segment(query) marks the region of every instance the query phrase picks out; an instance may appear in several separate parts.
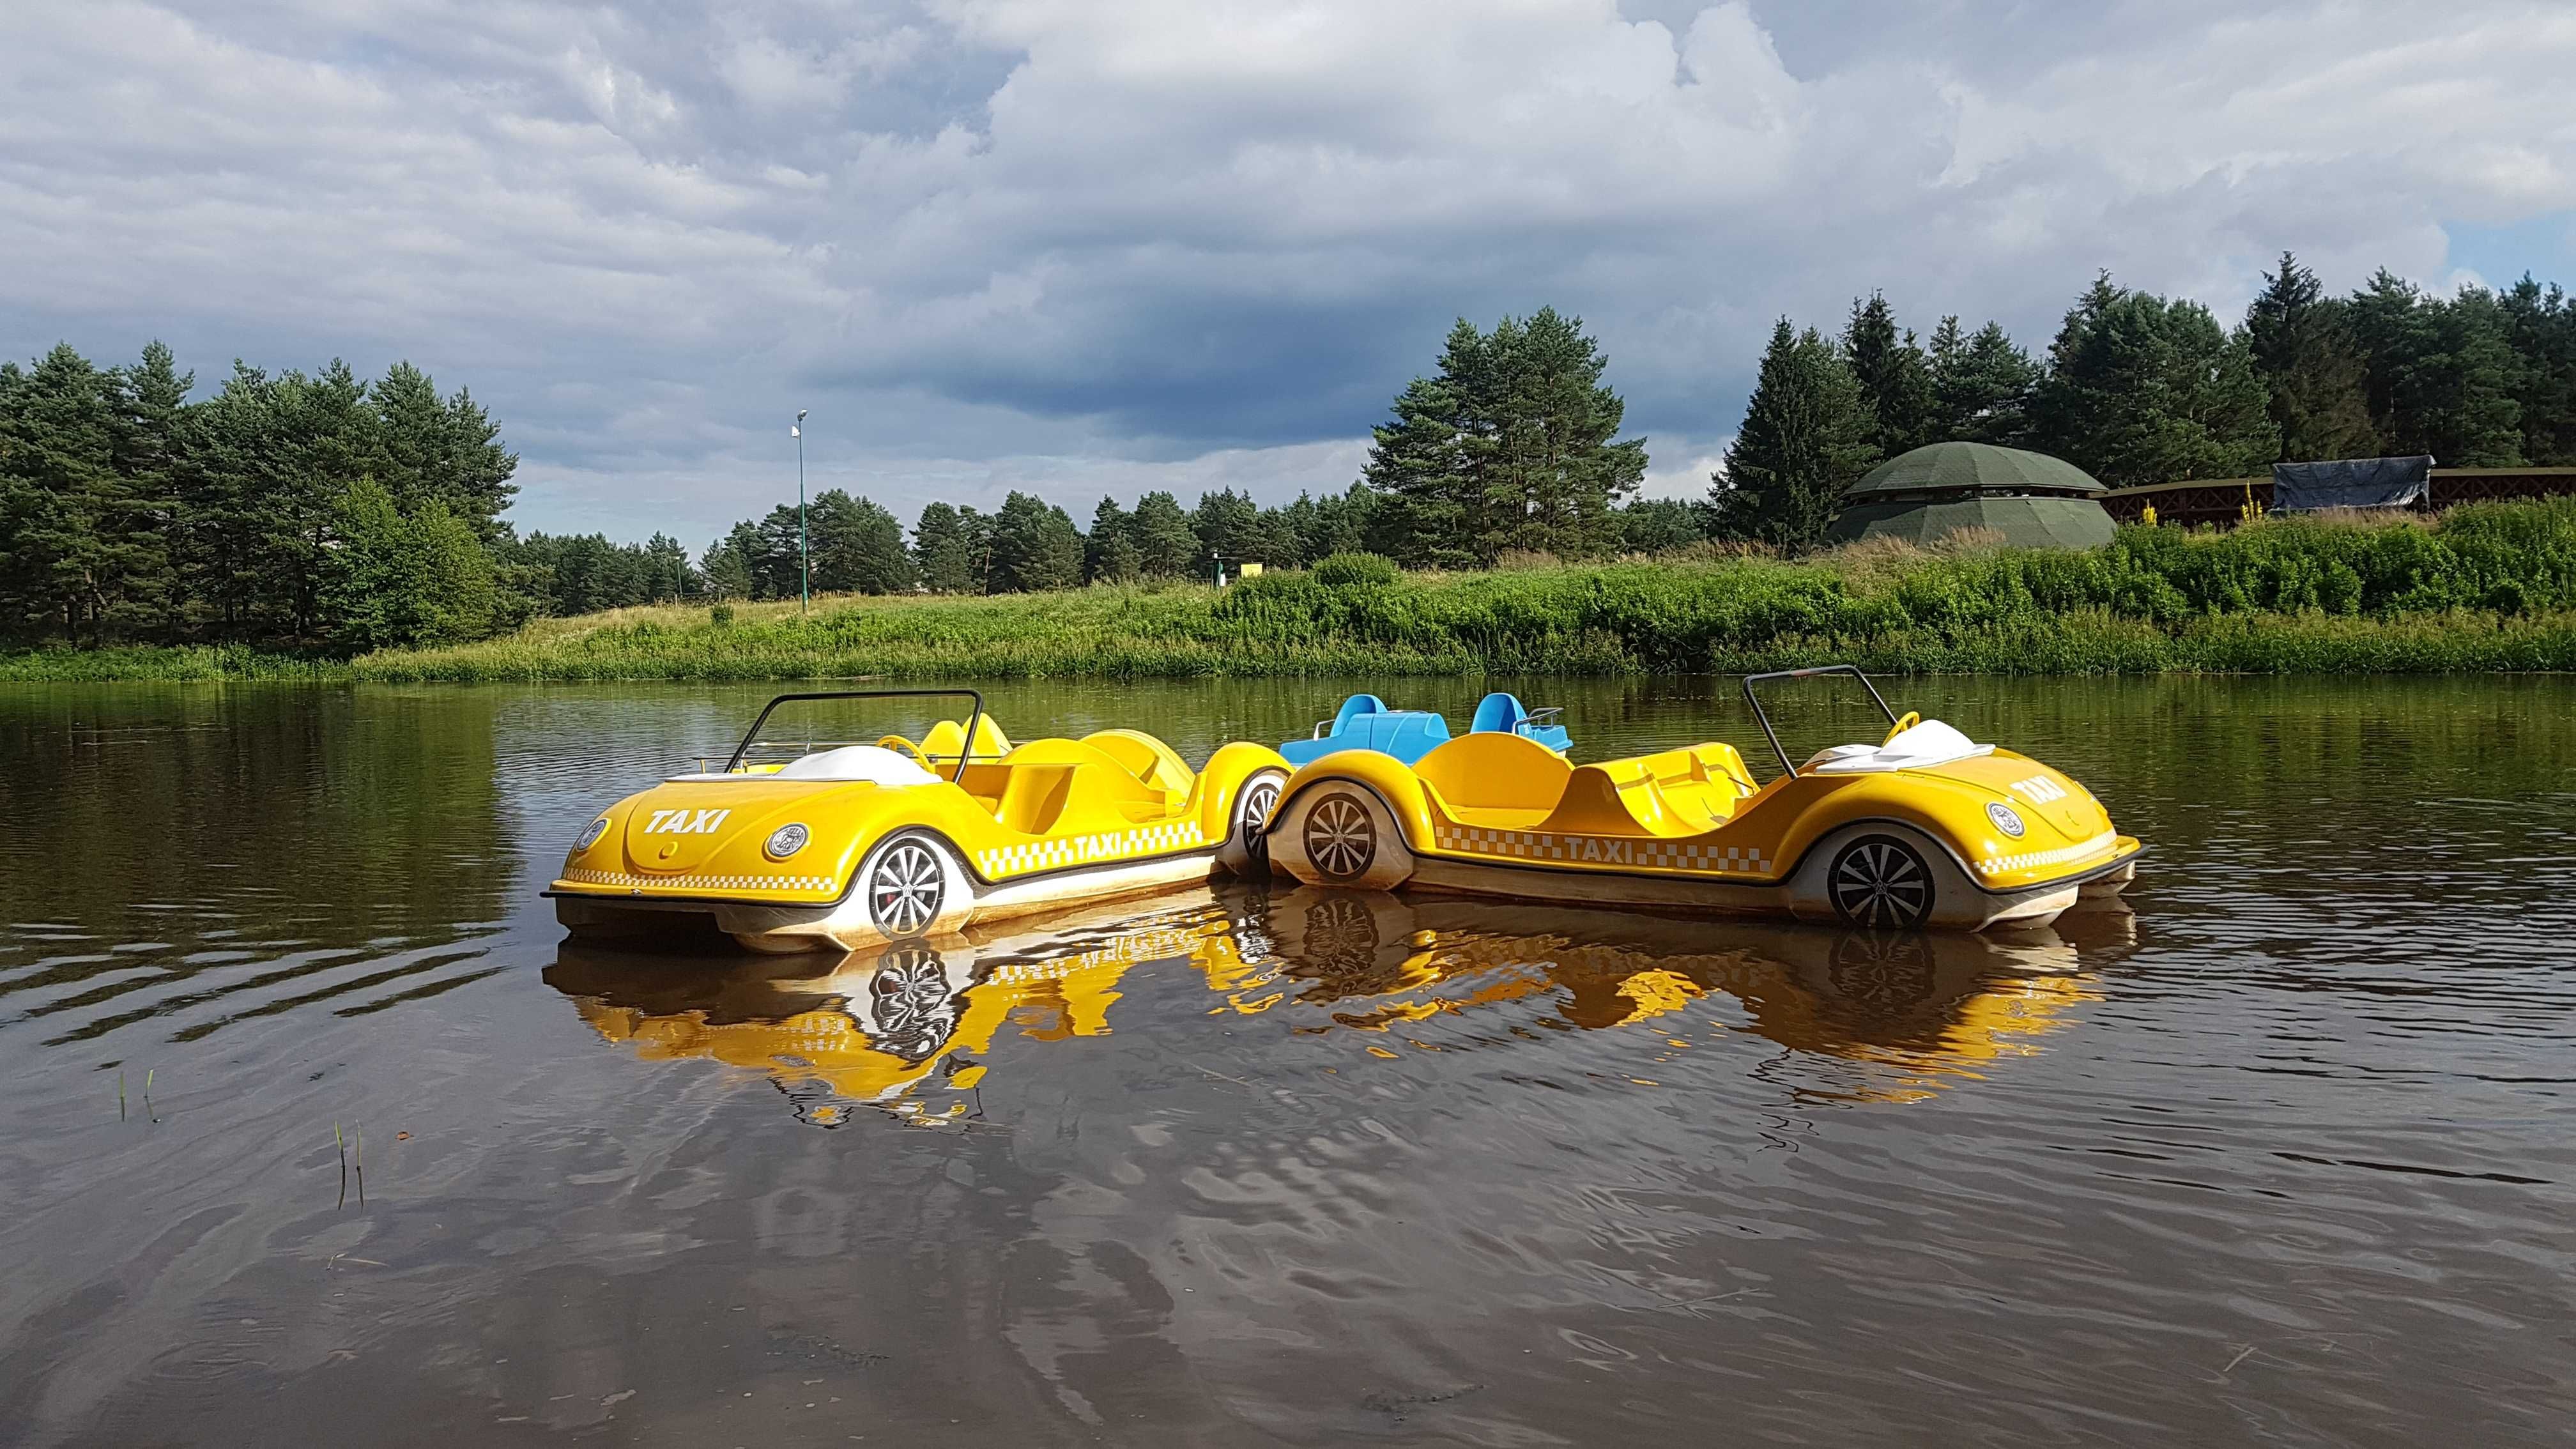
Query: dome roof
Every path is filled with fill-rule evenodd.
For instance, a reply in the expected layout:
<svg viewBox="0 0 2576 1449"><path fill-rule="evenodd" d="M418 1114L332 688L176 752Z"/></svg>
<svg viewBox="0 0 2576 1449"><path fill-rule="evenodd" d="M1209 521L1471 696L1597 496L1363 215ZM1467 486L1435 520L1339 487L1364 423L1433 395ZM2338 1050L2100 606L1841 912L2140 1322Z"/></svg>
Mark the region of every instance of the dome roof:
<svg viewBox="0 0 2576 1449"><path fill-rule="evenodd" d="M2005 491L2036 490L2089 495L2105 491L2105 486L2077 466L2046 454L1976 442L1954 441L1921 446L1878 465L1847 490L1845 497L1852 500L1866 495L1966 489Z"/></svg>

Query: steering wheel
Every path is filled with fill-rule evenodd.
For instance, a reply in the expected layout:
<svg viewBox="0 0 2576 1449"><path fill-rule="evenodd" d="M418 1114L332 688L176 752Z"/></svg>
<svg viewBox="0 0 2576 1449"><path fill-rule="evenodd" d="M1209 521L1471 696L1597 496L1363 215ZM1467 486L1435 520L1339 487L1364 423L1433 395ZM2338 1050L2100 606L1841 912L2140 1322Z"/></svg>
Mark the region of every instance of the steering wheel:
<svg viewBox="0 0 2576 1449"><path fill-rule="evenodd" d="M1921 722L1921 717L1918 711L1909 711L1894 723L1884 740L1882 746L1893 741L1897 736Z"/></svg>
<svg viewBox="0 0 2576 1449"><path fill-rule="evenodd" d="M900 735L889 734L880 739L879 746L909 754L911 758L925 769L937 773L928 758L916 743Z"/></svg>

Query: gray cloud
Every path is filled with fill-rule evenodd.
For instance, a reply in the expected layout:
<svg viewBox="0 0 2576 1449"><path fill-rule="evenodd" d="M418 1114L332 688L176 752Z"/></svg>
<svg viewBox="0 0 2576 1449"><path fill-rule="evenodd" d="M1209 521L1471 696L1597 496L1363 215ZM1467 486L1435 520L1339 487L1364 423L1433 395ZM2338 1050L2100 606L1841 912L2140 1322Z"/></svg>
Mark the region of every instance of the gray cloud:
<svg viewBox="0 0 2576 1449"><path fill-rule="evenodd" d="M1591 321L1655 453L1657 489L1685 492L1731 427L1772 317L1834 322L1857 290L1880 286L1911 320L1997 316L2034 344L2096 267L2233 310L2277 251L2293 246L2341 286L2382 262L2433 283L2453 276L2449 227L2500 233L2576 209L2576 102L2561 80L2576 55L2576 12L2506 2L2049 5L2018 0L1448 4L932 0L919 4L472 4L451 0L112 0L0 10L0 337L20 356L63 338L112 358L159 334L210 379L234 353L271 366L411 358L489 402L524 455L522 525L706 534L793 486L785 413L813 406L816 486L859 486L899 508L1032 486L1081 513L1100 492L1242 484L1271 497L1346 484L1388 396L1429 361L1448 322L1555 304ZM2563 224L2530 266L2574 271Z"/></svg>

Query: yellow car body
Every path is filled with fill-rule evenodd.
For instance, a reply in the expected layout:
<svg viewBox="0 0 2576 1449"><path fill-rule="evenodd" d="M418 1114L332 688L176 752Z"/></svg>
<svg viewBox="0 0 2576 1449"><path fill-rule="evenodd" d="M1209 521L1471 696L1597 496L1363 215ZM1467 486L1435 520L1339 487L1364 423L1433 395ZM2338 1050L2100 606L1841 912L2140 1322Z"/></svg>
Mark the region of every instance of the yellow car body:
<svg viewBox="0 0 2576 1449"><path fill-rule="evenodd" d="M628 935L669 931L676 916L696 916L757 951L850 950L954 932L969 923L1167 888L1225 869L1259 874L1267 812L1289 770L1276 752L1247 742L1226 745L1195 773L1159 739L1128 729L1012 745L979 709L964 724L946 720L918 742L898 737L807 752L776 763L747 763L750 738L723 770L674 776L608 807L584 831L548 890L562 923L579 934ZM870 697L890 691L780 698Z"/></svg>
<svg viewBox="0 0 2576 1449"><path fill-rule="evenodd" d="M1890 715L1893 727L1880 746L1846 745L1820 753L1757 786L1736 748L1720 742L1580 766L1514 735L1455 737L1409 767L1386 755L1347 750L1309 763L1291 777L1273 817L1270 861L1309 885L1417 889L1693 912L1772 914L1880 929L1967 928L2049 921L2087 894L2117 893L2133 878L2140 842L2117 832L2102 804L2077 781L2029 757L1970 741L1947 725Z"/></svg>

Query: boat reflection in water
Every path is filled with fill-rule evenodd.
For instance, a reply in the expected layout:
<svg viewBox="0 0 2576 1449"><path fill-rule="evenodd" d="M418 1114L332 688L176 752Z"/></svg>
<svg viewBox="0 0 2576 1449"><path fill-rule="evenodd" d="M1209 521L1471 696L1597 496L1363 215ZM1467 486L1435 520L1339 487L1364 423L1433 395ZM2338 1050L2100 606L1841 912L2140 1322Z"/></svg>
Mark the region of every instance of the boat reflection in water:
<svg viewBox="0 0 2576 1449"><path fill-rule="evenodd" d="M1760 922L1720 925L1572 908L1497 908L1488 903L1301 888L1277 894L1233 893L1138 918L1134 905L1096 908L1032 931L974 933L826 959L625 951L566 941L546 977L604 1037L654 1059L709 1058L768 1073L809 1124L838 1127L869 1107L924 1125L972 1124L982 1115L977 1090L1002 1027L1037 1043L1107 1033L1122 978L1142 964L1185 966L1213 995L1185 1012L1264 1019L1285 1035L1341 1035L1383 1058L1399 1047L1505 1048L1542 1030L1636 1032L1639 1070L1685 1046L1682 1023L1755 1034L1840 1070L1804 1082L1800 1094L1826 1100L1908 1102L2032 1052L2094 996L2079 960L2127 945L2133 919L2116 904L2020 934L1883 935ZM1424 1041L1446 1021L1457 1025L1446 1041Z"/></svg>

